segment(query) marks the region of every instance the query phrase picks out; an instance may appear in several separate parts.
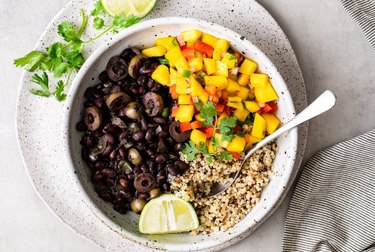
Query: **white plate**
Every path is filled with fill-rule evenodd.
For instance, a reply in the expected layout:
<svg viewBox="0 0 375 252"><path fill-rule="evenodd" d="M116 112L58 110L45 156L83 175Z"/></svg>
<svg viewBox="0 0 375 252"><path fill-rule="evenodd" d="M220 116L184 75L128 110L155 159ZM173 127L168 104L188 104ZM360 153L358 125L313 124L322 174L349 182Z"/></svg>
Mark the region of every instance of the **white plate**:
<svg viewBox="0 0 375 252"><path fill-rule="evenodd" d="M83 198L79 183L66 165L63 155L62 133L61 129L64 115L67 110L64 104L58 103L51 99L46 99L33 96L27 91L30 86L30 73L25 73L22 77L17 112L17 122L19 143L24 161L34 185L39 194L49 207L67 224L79 234L84 236L101 246L113 250L122 250L127 247L130 251L143 250L145 247L123 235L120 229L101 221ZM213 7L206 1L159 1L155 10L148 18L168 16L185 16L201 18L221 24L238 32L258 46L273 62L277 67L287 83L295 104L296 110L300 111L306 104L306 96L303 80L293 51L287 39L279 27L269 14L254 1L246 1L230 3L218 0ZM65 6L46 30L36 48L41 51L48 45L59 39L56 32L57 24L65 20L74 20L79 23L79 9L83 8L88 13L92 8L92 3L74 1ZM208 250L221 249L237 242L251 233L262 222L266 219L281 202L287 191L286 189L278 201L274 204L272 210L245 232L238 236L218 244ZM298 170L305 147L307 126L303 125L299 130L298 153L291 178L283 186L289 188ZM85 53L89 54L100 45L112 39L110 33L105 38L87 46ZM91 37L98 33L90 27L85 34ZM160 248L160 245L150 242L147 246L153 248ZM222 17L226 17L227 22L223 22Z"/></svg>

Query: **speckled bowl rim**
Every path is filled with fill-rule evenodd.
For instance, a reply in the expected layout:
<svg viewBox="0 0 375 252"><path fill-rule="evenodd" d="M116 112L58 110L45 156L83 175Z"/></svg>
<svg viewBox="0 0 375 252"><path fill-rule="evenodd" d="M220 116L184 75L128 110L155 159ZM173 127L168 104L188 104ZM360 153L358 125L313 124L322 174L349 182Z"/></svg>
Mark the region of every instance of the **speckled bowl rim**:
<svg viewBox="0 0 375 252"><path fill-rule="evenodd" d="M228 36L234 38L239 43L243 43L245 47L250 48L263 58L262 63L274 71L280 86L284 86L287 93L283 95L287 104L292 107L293 113L295 115L295 110L292 97L283 78L271 60L254 44L238 33L221 25L206 21L201 19L181 17L164 17L144 21L128 28L122 31L107 44L101 46L97 49L88 57L75 78L68 93L68 98L65 105L71 109L80 84L85 76L86 72L97 59L107 50L113 45L117 43L134 32L143 30L153 26L171 24L183 25L185 24L201 26L216 30L220 30ZM215 247L220 246L233 240L245 233L250 229L254 229L267 218L280 201L280 198L284 198L289 188L284 187L282 191L274 192L279 195L273 199L270 204L271 207L262 211L261 217L257 223L252 223L238 231L234 237L228 237ZM95 215L101 220L110 225L119 225L97 208L96 204L91 201L90 197L81 183L78 183L77 186L84 195L85 201L90 210L97 209ZM65 154L66 162L72 173L74 170L74 165L70 148L70 137L65 137L63 145L65 150ZM71 114L72 108L65 116L63 125L64 137L70 134L68 130L71 124ZM290 153L293 160L291 164L292 167L290 173L285 178L288 182L291 178L293 169L297 153L297 147L295 152ZM124 230L123 231L128 236L127 239L135 241L138 240L136 235ZM295 141L291 144L298 145L298 134L296 129L293 129L294 134L296 134ZM212 246L201 246L199 250L212 249ZM149 244L138 241L145 247L149 247ZM174 249L176 247L172 245L170 247Z"/></svg>

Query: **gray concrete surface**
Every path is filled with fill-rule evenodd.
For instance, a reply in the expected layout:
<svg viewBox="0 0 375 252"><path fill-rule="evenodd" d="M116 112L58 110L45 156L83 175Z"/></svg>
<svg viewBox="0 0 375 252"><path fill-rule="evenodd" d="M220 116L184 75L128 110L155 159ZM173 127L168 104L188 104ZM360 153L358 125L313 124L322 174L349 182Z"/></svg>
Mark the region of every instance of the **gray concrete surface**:
<svg viewBox="0 0 375 252"><path fill-rule="evenodd" d="M348 139L375 127L375 50L370 47L360 29L349 17L337 0L260 0L259 2L271 13L284 30L296 52L306 83L308 100L311 101L326 89L333 89L338 97L338 103L331 112L311 121L305 162L318 150L343 140ZM14 125L16 100L21 70L13 67L12 60L31 49L50 20L67 1L19 0L10 1L0 0L0 83L1 87L0 98L0 155L0 251L103 251L101 249L74 233L54 216L39 198L33 189L21 160L17 145ZM240 243L226 250L231 252L248 251L281 251L282 232L290 195L278 210L252 235Z"/></svg>

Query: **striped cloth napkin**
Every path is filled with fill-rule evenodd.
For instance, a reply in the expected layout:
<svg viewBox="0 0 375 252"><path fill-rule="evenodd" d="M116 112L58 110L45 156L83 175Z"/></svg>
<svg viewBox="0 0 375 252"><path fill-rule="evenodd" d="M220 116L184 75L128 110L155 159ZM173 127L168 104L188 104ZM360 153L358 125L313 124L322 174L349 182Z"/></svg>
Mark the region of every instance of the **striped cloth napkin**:
<svg viewBox="0 0 375 252"><path fill-rule="evenodd" d="M351 140L337 144L318 153L309 161L302 173L292 197L287 216L284 232L282 251L289 252L375 252L375 129ZM351 17L358 23L371 45L375 48L375 0L340 0L342 4Z"/></svg>
<svg viewBox="0 0 375 252"><path fill-rule="evenodd" d="M286 252L320 252L324 251L337 252L344 252L375 251L375 130L374 130L353 139L337 144L318 153L310 160L303 170L292 198L287 216L284 233L282 250Z"/></svg>

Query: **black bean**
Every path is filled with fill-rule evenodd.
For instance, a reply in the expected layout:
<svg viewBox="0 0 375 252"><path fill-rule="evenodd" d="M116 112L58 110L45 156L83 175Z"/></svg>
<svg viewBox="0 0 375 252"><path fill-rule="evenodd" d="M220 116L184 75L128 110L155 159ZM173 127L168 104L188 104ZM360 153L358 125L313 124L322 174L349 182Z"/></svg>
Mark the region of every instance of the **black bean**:
<svg viewBox="0 0 375 252"><path fill-rule="evenodd" d="M104 82L109 81L109 79L108 75L106 71L104 71L100 73L98 78L99 78L100 81Z"/></svg>
<svg viewBox="0 0 375 252"><path fill-rule="evenodd" d="M175 176L179 175L180 173L179 168L177 166L173 165L169 166L168 166L167 170L170 175Z"/></svg>
<svg viewBox="0 0 375 252"><path fill-rule="evenodd" d="M152 128L156 128L158 125L157 124L153 122L149 122L148 125L148 127Z"/></svg>
<svg viewBox="0 0 375 252"><path fill-rule="evenodd" d="M119 135L120 136L118 136L120 141L125 140L130 133L128 132L130 131L124 130L126 131L122 131Z"/></svg>
<svg viewBox="0 0 375 252"><path fill-rule="evenodd" d="M109 156L110 159L112 160L116 159L118 152L115 148L114 151L113 149Z"/></svg>
<svg viewBox="0 0 375 252"><path fill-rule="evenodd" d="M126 153L125 146L124 148L123 146L119 148L118 151L119 156L123 159L126 157Z"/></svg>
<svg viewBox="0 0 375 252"><path fill-rule="evenodd" d="M112 178L107 178L105 181L106 185L109 187L113 187L115 184L115 180Z"/></svg>
<svg viewBox="0 0 375 252"><path fill-rule="evenodd" d="M104 100L100 98L95 98L93 101L94 104L99 108L103 108L104 104Z"/></svg>
<svg viewBox="0 0 375 252"><path fill-rule="evenodd" d="M119 182L126 191L127 187L128 189L129 183L125 178L121 178L120 177Z"/></svg>
<svg viewBox="0 0 375 252"><path fill-rule="evenodd" d="M81 132L85 131L87 128L83 121L81 121L76 124L76 129Z"/></svg>
<svg viewBox="0 0 375 252"><path fill-rule="evenodd" d="M140 142L144 139L145 135L143 131L140 130L140 131L135 132L132 137L135 142Z"/></svg>
<svg viewBox="0 0 375 252"><path fill-rule="evenodd" d="M127 175L128 179L130 180L134 180L135 176L134 173L130 173L128 174Z"/></svg>
<svg viewBox="0 0 375 252"><path fill-rule="evenodd" d="M137 196L138 199L146 200L150 198L149 193L138 193Z"/></svg>
<svg viewBox="0 0 375 252"><path fill-rule="evenodd" d="M95 182L98 182L103 179L103 173L102 175L101 171L99 171L95 172L96 173L92 176L92 180Z"/></svg>
<svg viewBox="0 0 375 252"><path fill-rule="evenodd" d="M84 135L80 143L86 147L90 148L96 145L97 143L96 137L92 134L87 134L85 135Z"/></svg>
<svg viewBox="0 0 375 252"><path fill-rule="evenodd" d="M145 150L145 146L142 142L138 142L136 145L137 150L142 151L144 151Z"/></svg>
<svg viewBox="0 0 375 252"><path fill-rule="evenodd" d="M172 152L169 154L169 158L172 160L178 160L179 159L179 155L175 153Z"/></svg>
<svg viewBox="0 0 375 252"><path fill-rule="evenodd" d="M182 160L178 160L177 159L176 164L180 170L180 171L184 172L189 169L189 165L183 161Z"/></svg>
<svg viewBox="0 0 375 252"><path fill-rule="evenodd" d="M145 138L145 140L149 143L151 143L153 140L155 136L155 133L153 129L151 128L149 128L146 133Z"/></svg>
<svg viewBox="0 0 375 252"><path fill-rule="evenodd" d="M98 193L98 196L103 199L103 200L108 202L112 202L113 198L112 194L109 192L102 192Z"/></svg>
<svg viewBox="0 0 375 252"><path fill-rule="evenodd" d="M177 151L181 151L183 146L183 143L176 143L174 146L174 150Z"/></svg>
<svg viewBox="0 0 375 252"><path fill-rule="evenodd" d="M142 173L142 171L140 167L141 166L135 166L135 168L133 170L133 174L136 176L141 173Z"/></svg>
<svg viewBox="0 0 375 252"><path fill-rule="evenodd" d="M101 170L108 167L108 165L105 161L99 160L96 162L95 161L95 166L96 170Z"/></svg>
<svg viewBox="0 0 375 252"><path fill-rule="evenodd" d="M114 148L113 144L108 143L106 147L102 153L100 154L103 156L107 156L111 153Z"/></svg>
<svg viewBox="0 0 375 252"><path fill-rule="evenodd" d="M159 124L165 124L166 123L166 119L165 118L160 116L155 116L157 117L153 117L153 121Z"/></svg>
<svg viewBox="0 0 375 252"><path fill-rule="evenodd" d="M169 192L170 191L170 187L169 184L165 183L162 187L162 188L165 192Z"/></svg>
<svg viewBox="0 0 375 252"><path fill-rule="evenodd" d="M167 158L166 155L162 154L160 154L156 157L155 161L156 159L156 162L160 164L161 163L162 163L166 162Z"/></svg>
<svg viewBox="0 0 375 252"><path fill-rule="evenodd" d="M141 117L140 121L141 127L143 131L147 131L148 129L147 120L143 117Z"/></svg>
<svg viewBox="0 0 375 252"><path fill-rule="evenodd" d="M175 142L173 139L174 138L168 137L167 136L166 140L169 145L170 146L174 146Z"/></svg>
<svg viewBox="0 0 375 252"><path fill-rule="evenodd" d="M103 129L103 132L113 134L113 135L118 134L119 130L119 128L117 126L110 123L108 123L108 125L107 123Z"/></svg>
<svg viewBox="0 0 375 252"><path fill-rule="evenodd" d="M101 170L101 173L105 176L109 178L114 178L116 175L115 171L111 169L107 168L105 168Z"/></svg>

